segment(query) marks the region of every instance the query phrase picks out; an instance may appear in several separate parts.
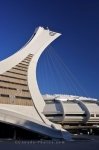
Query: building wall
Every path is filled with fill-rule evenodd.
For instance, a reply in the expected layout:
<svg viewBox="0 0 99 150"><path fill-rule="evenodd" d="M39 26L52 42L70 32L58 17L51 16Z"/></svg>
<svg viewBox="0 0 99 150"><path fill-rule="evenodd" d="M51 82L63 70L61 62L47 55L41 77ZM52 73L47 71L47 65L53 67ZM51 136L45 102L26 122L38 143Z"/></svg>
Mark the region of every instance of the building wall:
<svg viewBox="0 0 99 150"><path fill-rule="evenodd" d="M29 54L26 58L17 65L8 71L7 71L4 73L0 75L0 104L4 104L19 105L32 106L33 104L33 102L28 88L27 77L27 73L29 64L33 56L32 54Z"/></svg>

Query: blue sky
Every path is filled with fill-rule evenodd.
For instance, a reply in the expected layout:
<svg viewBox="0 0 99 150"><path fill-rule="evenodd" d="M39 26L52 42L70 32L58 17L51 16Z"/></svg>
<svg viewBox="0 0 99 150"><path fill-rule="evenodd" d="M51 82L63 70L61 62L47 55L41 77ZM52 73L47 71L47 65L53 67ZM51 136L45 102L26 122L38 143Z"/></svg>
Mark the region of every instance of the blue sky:
<svg viewBox="0 0 99 150"><path fill-rule="evenodd" d="M97 0L38 0L0 0L0 60L3 60L17 51L28 41L34 30L37 26L41 26L48 27L52 30L62 33L62 36L53 43L46 50L42 55L39 61L37 71L38 84L42 93L60 93L73 94L99 98L99 1ZM51 68L52 63L53 67Z"/></svg>

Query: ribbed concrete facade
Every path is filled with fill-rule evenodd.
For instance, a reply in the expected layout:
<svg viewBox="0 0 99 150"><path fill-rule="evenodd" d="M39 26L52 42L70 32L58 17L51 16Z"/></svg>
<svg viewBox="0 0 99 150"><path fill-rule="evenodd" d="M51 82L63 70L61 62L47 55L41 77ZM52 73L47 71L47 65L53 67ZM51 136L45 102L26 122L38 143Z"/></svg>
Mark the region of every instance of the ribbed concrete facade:
<svg viewBox="0 0 99 150"><path fill-rule="evenodd" d="M0 75L0 103L3 104L19 105L32 106L33 104L33 103L29 90L27 80L27 73L29 64L33 56L32 54L31 54L27 56L24 60L14 67L8 71L7 71L4 73Z"/></svg>

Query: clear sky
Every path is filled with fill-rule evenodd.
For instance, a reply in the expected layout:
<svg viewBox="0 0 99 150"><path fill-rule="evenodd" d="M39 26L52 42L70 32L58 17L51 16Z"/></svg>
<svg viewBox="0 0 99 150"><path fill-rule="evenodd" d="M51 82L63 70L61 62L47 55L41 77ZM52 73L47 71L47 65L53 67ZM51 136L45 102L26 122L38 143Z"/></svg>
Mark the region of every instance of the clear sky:
<svg viewBox="0 0 99 150"><path fill-rule="evenodd" d="M44 54L40 58L37 70L37 74L38 82L40 89L42 93L56 93L75 94L99 98L99 0L0 0L0 60L3 60L17 51L28 41L34 30L37 26L41 26L48 27L52 30L62 33L62 36L52 43L51 47L48 47ZM51 68L51 62L54 66Z"/></svg>

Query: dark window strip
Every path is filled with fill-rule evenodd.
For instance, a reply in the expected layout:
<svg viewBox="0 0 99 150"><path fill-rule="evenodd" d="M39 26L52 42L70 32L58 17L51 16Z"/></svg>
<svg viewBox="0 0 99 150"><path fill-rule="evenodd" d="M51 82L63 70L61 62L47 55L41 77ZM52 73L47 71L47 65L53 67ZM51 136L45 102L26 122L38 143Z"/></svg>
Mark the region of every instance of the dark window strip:
<svg viewBox="0 0 99 150"><path fill-rule="evenodd" d="M27 56L25 59L29 58L30 60L33 56L34 55L30 56Z"/></svg>
<svg viewBox="0 0 99 150"><path fill-rule="evenodd" d="M30 61L31 61L32 58L27 58L23 60Z"/></svg>
<svg viewBox="0 0 99 150"><path fill-rule="evenodd" d="M25 76L26 76L28 75L16 72L11 71L7 71L7 72L20 75Z"/></svg>
<svg viewBox="0 0 99 150"><path fill-rule="evenodd" d="M33 57L33 54L30 54L26 57Z"/></svg>
<svg viewBox="0 0 99 150"><path fill-rule="evenodd" d="M21 62L26 62L24 63L29 64L29 61L22 60L24 61Z"/></svg>
<svg viewBox="0 0 99 150"><path fill-rule="evenodd" d="M0 94L1 97L9 97L9 95L5 94Z"/></svg>
<svg viewBox="0 0 99 150"><path fill-rule="evenodd" d="M23 60L27 60L31 61L32 57L29 57Z"/></svg>
<svg viewBox="0 0 99 150"><path fill-rule="evenodd" d="M17 68L13 67L12 69L19 70L19 71L23 71L27 72L27 70Z"/></svg>
<svg viewBox="0 0 99 150"><path fill-rule="evenodd" d="M31 61L31 58L27 58L25 59L23 60L25 61L29 61L27 62Z"/></svg>
<svg viewBox="0 0 99 150"><path fill-rule="evenodd" d="M28 68L29 64L19 63L20 64L24 66L27 66Z"/></svg>
<svg viewBox="0 0 99 150"><path fill-rule="evenodd" d="M71 100L67 101L63 101L63 103L68 104L76 104L74 103L78 104L74 101Z"/></svg>
<svg viewBox="0 0 99 150"><path fill-rule="evenodd" d="M76 116L80 117L78 116L84 116L85 118L86 114L65 114L65 116L78 117Z"/></svg>
<svg viewBox="0 0 99 150"><path fill-rule="evenodd" d="M22 89L23 92L29 92L29 90L26 90Z"/></svg>
<svg viewBox="0 0 99 150"><path fill-rule="evenodd" d="M99 117L99 114L96 114L96 117Z"/></svg>
<svg viewBox="0 0 99 150"><path fill-rule="evenodd" d="M88 100L83 100L85 104L86 103L91 103L91 104L95 103L95 102L91 100L92 101Z"/></svg>
<svg viewBox="0 0 99 150"><path fill-rule="evenodd" d="M8 81L0 80L0 82L10 83L16 85L20 85L27 86L27 84L25 84L13 82Z"/></svg>
<svg viewBox="0 0 99 150"><path fill-rule="evenodd" d="M45 103L48 104L59 104L60 102L56 100L45 100Z"/></svg>
<svg viewBox="0 0 99 150"><path fill-rule="evenodd" d="M91 114L91 117L94 117L94 114Z"/></svg>
<svg viewBox="0 0 99 150"><path fill-rule="evenodd" d="M12 88L3 86L0 86L1 89L7 89L14 90L18 90L16 88Z"/></svg>
<svg viewBox="0 0 99 150"><path fill-rule="evenodd" d="M19 65L16 65L17 67L27 69L27 67Z"/></svg>
<svg viewBox="0 0 99 150"><path fill-rule="evenodd" d="M16 98L21 99L27 99L31 100L31 97L27 97L19 96L15 96Z"/></svg>
<svg viewBox="0 0 99 150"><path fill-rule="evenodd" d="M11 78L15 79L22 80L26 81L26 79L24 79L16 77L5 75L0 75L1 76Z"/></svg>
<svg viewBox="0 0 99 150"><path fill-rule="evenodd" d="M46 117L61 117L63 115L61 114L45 114Z"/></svg>
<svg viewBox="0 0 99 150"><path fill-rule="evenodd" d="M31 61L32 57L31 58L27 57L29 58L24 59L24 61Z"/></svg>

